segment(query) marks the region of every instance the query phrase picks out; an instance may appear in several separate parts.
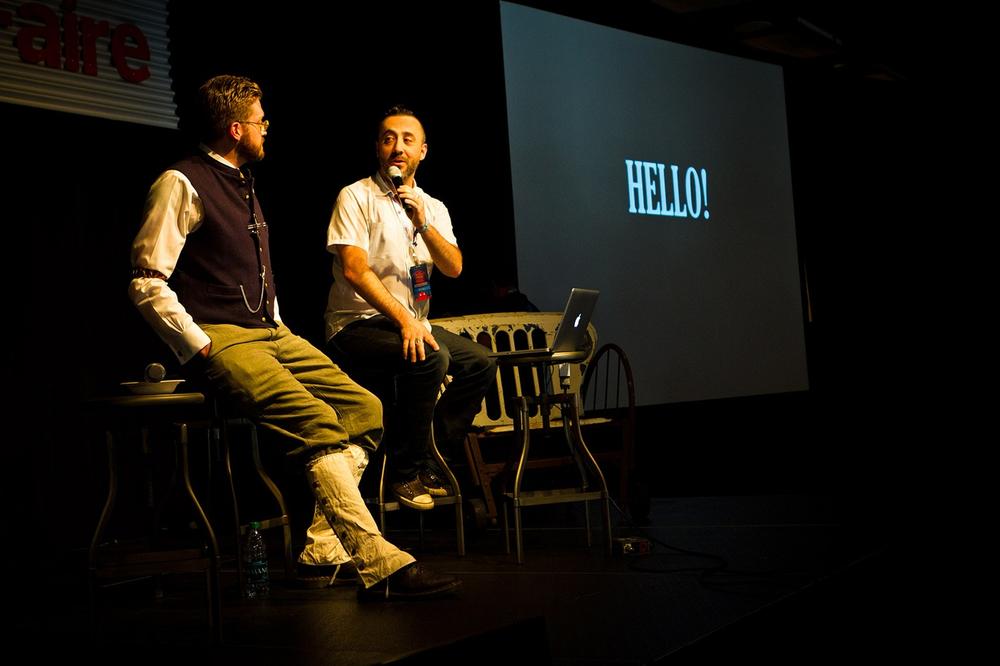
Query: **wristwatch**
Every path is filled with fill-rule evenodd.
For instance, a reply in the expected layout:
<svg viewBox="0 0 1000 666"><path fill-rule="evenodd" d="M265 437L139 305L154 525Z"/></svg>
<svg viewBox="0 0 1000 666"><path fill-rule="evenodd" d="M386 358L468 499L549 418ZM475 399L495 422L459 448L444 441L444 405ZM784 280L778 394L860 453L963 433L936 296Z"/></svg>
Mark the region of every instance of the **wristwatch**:
<svg viewBox="0 0 1000 666"><path fill-rule="evenodd" d="M422 234L429 230L430 226L430 224L426 222L425 221L424 225L416 229L416 233Z"/></svg>

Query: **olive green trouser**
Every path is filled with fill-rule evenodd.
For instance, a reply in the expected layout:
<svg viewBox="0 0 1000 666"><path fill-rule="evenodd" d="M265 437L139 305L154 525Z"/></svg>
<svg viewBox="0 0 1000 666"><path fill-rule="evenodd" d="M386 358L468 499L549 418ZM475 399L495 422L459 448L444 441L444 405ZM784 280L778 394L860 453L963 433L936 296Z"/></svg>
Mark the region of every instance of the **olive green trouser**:
<svg viewBox="0 0 1000 666"><path fill-rule="evenodd" d="M209 357L204 361L206 379L247 417L291 442L290 454L306 455L308 479L317 501L317 510L327 519L343 549L354 560L363 584L369 586L415 560L382 537L357 488L359 478L353 450L374 451L382 435L382 409L377 398L355 383L320 351L282 325L277 328L250 329L231 325L202 325L203 329L212 341Z"/></svg>

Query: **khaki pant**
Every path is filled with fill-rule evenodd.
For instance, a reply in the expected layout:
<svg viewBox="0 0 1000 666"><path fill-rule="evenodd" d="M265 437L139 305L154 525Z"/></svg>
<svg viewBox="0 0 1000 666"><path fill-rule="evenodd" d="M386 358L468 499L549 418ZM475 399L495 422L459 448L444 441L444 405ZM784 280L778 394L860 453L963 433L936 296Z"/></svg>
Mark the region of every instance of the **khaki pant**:
<svg viewBox="0 0 1000 666"><path fill-rule="evenodd" d="M382 434L382 412L379 400L348 377L320 351L282 325L277 328L250 329L229 325L202 325L212 342L211 353L204 363L205 376L212 387L235 405L243 414L291 443L290 454L304 454L308 460L307 473L316 501L316 516L324 516L333 533L326 530L323 548L330 550L325 559L348 556L355 562L364 585L369 586L415 560L382 537L356 486L365 467L358 462L377 447Z"/></svg>
<svg viewBox="0 0 1000 666"><path fill-rule="evenodd" d="M343 563L347 554L356 565L361 582L368 587L416 560L412 556L398 549L383 538L357 487L360 476L353 450L360 447L350 446L346 449L317 458L307 466L307 474L317 500L316 517L310 531L318 532L319 539L308 545L303 558L318 557L324 558L317 563Z"/></svg>

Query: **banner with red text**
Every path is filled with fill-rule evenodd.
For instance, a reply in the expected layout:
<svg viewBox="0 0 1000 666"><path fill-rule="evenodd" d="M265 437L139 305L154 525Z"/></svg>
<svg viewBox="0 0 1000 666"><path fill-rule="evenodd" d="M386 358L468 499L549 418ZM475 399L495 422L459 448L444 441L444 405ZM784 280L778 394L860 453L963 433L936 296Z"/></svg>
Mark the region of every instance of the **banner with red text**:
<svg viewBox="0 0 1000 666"><path fill-rule="evenodd" d="M162 127L177 128L177 121L168 61L167 0L36 0L32 1L0 0L0 102L4 102Z"/></svg>

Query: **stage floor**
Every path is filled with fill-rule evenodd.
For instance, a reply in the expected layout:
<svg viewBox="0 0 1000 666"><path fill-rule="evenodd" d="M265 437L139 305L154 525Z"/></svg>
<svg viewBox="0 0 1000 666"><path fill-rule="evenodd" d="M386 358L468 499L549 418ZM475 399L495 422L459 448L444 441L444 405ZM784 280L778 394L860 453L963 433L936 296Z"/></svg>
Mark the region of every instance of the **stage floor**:
<svg viewBox="0 0 1000 666"><path fill-rule="evenodd" d="M94 648L84 580L41 583L34 605L14 627L29 652L40 658L63 649L82 655L91 650L129 663L336 664L422 663L676 664L755 658L772 663L837 663L863 650L871 656L899 657L897 622L906 610L905 585L889 547L890 532L856 519L863 512L830 496L779 495L771 496L655 498L645 525L632 525L616 514L615 537L646 535L653 545L650 554L604 556L597 528L594 547L586 548L579 506L525 508L526 564L518 565L503 550L502 532L495 528L468 535L467 556L457 558L445 508L426 521L424 549L419 551L414 512L390 514L389 538L435 568L458 575L464 583L457 597L423 602L358 603L353 587L318 590L292 589L282 584L277 558L272 556L273 586L267 601L242 601L232 564L224 569L223 646L212 646L207 628L203 577L174 575L163 580L159 599L149 578L101 590L101 647Z"/></svg>

